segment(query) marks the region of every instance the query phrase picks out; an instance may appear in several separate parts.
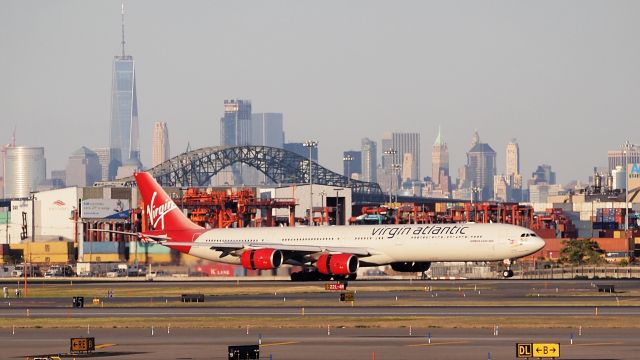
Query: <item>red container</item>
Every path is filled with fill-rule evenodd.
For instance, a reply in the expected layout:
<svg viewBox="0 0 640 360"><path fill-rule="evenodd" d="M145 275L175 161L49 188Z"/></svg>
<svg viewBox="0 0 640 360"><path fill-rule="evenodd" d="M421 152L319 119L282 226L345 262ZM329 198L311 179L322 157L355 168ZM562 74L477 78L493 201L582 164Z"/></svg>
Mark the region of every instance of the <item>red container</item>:
<svg viewBox="0 0 640 360"><path fill-rule="evenodd" d="M235 270L235 266L233 265L218 263L211 263L213 264L197 265L194 271L202 273L206 276L234 276Z"/></svg>
<svg viewBox="0 0 640 360"><path fill-rule="evenodd" d="M636 248L633 239L623 238L598 238L594 240L596 240L599 245L601 249L607 252L625 252L632 251Z"/></svg>

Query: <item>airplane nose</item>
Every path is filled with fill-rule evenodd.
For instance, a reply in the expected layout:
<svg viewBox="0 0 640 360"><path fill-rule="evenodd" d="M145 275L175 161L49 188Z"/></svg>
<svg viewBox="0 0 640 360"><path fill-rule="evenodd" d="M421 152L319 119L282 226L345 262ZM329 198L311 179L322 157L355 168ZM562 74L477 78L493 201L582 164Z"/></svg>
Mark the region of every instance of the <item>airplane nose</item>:
<svg viewBox="0 0 640 360"><path fill-rule="evenodd" d="M545 242L542 238L538 237L535 237L531 243L535 250L535 251L539 251L540 250L544 247L546 243Z"/></svg>

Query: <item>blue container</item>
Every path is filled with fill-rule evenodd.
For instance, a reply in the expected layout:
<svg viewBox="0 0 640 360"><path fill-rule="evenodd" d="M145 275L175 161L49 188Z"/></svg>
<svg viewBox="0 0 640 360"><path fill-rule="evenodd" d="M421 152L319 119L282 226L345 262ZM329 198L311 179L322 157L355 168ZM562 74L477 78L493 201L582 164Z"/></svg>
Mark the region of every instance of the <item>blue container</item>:
<svg viewBox="0 0 640 360"><path fill-rule="evenodd" d="M124 243L118 242L85 242L84 247L84 254L118 254L123 252L124 247Z"/></svg>

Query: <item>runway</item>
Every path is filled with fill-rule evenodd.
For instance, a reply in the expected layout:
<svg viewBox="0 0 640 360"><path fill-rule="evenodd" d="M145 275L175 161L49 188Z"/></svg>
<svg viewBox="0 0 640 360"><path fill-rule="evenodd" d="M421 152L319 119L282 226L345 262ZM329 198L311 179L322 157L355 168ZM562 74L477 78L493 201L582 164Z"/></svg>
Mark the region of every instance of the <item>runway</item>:
<svg viewBox="0 0 640 360"><path fill-rule="evenodd" d="M309 329L279 329L251 328L248 334L244 328L228 329L177 329L155 328L153 332L149 329L91 329L87 335L87 329L17 329L14 335L5 329L0 335L0 345L3 350L3 358L15 359L38 355L68 353L70 337L94 336L98 349L89 358L124 359L227 359L227 345L260 344L261 358L278 360L377 359L409 360L430 359L514 359L516 343L560 343L561 359L613 359L626 360L637 359L640 340L630 329L613 329L583 328L579 336L578 328L556 329L516 329L502 328L496 333L491 329L452 329L412 328L385 329L367 328L334 328L318 327ZM67 360L75 357L62 356Z"/></svg>
<svg viewBox="0 0 640 360"><path fill-rule="evenodd" d="M12 297L0 300L0 317L4 324L0 331L0 344L5 358L22 358L28 356L69 352L69 337L94 336L99 347L90 358L129 359L227 359L227 345L261 343L262 358L285 359L498 359L514 358L516 342L561 343L561 359L637 359L640 339L636 336L640 322L640 281L624 280L577 281L547 281L494 280L488 281L357 281L349 283L348 290L355 292L355 303L339 301L339 292L324 290L324 283L260 282L153 282L65 283L31 282L29 298ZM181 293L203 293L205 303L180 303ZM71 296L85 296L86 307L82 309L71 308ZM599 284L615 285L615 293L601 293L596 289ZM19 284L7 283L12 290ZM96 306L91 303L94 297L99 300Z"/></svg>
<svg viewBox="0 0 640 360"><path fill-rule="evenodd" d="M438 317L487 316L633 316L640 316L640 307L632 306L620 306L598 307L593 306L589 307L583 306L494 306L490 307L482 306L465 307L451 306L419 307L353 307L346 305L342 307L303 307L258 307L254 308L238 307L202 307L186 308L166 307L98 308L77 309L61 308L30 308L28 314L25 308L0 308L0 317L10 318L15 317L77 318L118 317L154 318L159 317L171 318L188 317L249 317L302 316L377 317L400 316L434 316Z"/></svg>

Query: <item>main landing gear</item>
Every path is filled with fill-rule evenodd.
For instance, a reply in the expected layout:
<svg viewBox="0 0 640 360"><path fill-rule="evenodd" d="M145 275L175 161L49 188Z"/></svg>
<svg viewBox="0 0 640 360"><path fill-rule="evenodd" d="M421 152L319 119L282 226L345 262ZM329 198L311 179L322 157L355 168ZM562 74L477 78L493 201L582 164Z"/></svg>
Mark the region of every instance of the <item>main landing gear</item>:
<svg viewBox="0 0 640 360"><path fill-rule="evenodd" d="M505 265L506 267L507 268L503 270L502 275L505 278L509 278L513 277L514 274L512 270L511 269L511 265L512 261L510 259L506 259L502 261Z"/></svg>

